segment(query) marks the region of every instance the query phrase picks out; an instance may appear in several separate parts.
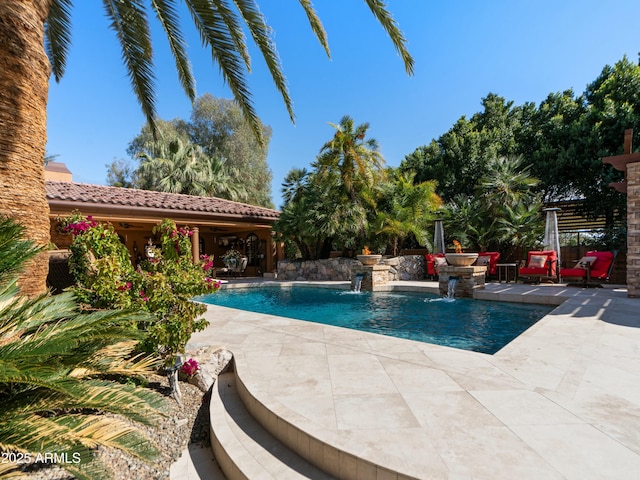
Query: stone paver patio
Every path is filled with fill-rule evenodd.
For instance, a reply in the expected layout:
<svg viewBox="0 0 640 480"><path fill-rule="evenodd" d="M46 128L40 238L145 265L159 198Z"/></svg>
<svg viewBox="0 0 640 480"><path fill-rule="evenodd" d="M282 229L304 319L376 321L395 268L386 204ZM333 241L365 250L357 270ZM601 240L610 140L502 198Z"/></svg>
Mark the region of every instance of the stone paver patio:
<svg viewBox="0 0 640 480"><path fill-rule="evenodd" d="M211 325L191 338L187 351L216 344L233 351L238 377L257 400L319 441L300 447L319 450L320 461L330 462L346 473L354 473L356 466L326 453L322 461L322 447L327 444L400 474L383 478L492 479L637 479L640 475L640 300L628 298L623 288L583 289L573 287L488 284L481 298L521 300L561 305L494 356L290 319L210 306L206 315ZM436 282L394 282L394 287L413 290L438 291Z"/></svg>

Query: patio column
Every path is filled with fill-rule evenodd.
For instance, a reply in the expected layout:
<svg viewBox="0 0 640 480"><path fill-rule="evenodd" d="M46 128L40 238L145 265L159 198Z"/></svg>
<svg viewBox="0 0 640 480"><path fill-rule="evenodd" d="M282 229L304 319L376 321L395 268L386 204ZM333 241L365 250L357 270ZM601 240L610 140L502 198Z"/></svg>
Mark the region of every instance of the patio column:
<svg viewBox="0 0 640 480"><path fill-rule="evenodd" d="M627 288L629 297L640 298L640 162L636 162L627 164L627 230Z"/></svg>
<svg viewBox="0 0 640 480"><path fill-rule="evenodd" d="M192 254L194 263L198 262L200 254L199 249L199 228L197 227L193 227L192 230L192 236L191 240L192 244Z"/></svg>
<svg viewBox="0 0 640 480"><path fill-rule="evenodd" d="M626 129L624 135L624 153L620 155L602 158L602 163L610 164L617 170L625 172L625 178L622 182L610 183L611 187L627 195L627 297L640 298L640 152L632 153L632 147L633 129Z"/></svg>

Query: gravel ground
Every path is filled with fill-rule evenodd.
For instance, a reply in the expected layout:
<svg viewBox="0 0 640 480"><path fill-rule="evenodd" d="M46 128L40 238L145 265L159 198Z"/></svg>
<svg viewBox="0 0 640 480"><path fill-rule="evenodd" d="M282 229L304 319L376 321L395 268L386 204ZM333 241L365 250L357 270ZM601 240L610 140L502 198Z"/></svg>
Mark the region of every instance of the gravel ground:
<svg viewBox="0 0 640 480"><path fill-rule="evenodd" d="M150 379L149 386L167 397L165 415L159 424L152 426L139 425L140 430L152 440L160 451L160 458L150 464L116 449L100 448L98 455L111 470L115 480L160 480L169 479L169 467L179 458L182 451L190 444L209 446L209 416L208 405L209 393L205 394L197 387L185 382L179 382L182 395L182 407L171 397L167 377L156 376ZM22 478L30 480L70 480L75 479L58 466L39 465L31 466Z"/></svg>

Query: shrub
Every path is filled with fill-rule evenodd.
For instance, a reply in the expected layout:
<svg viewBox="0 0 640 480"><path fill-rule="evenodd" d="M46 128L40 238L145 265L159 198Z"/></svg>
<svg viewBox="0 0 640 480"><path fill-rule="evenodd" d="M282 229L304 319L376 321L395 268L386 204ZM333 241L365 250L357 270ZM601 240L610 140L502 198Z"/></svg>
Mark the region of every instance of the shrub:
<svg viewBox="0 0 640 480"><path fill-rule="evenodd" d="M23 240L24 229L12 220L0 218L0 351L0 450L3 460L18 459L18 462L0 461L0 477L19 475L20 463L33 463L44 453L66 456L70 461L58 464L77 479L95 480L109 477L108 467L95 456L96 447L115 447L151 461L159 453L151 442L136 428L136 423L153 423L159 419L164 402L161 396L128 380L133 377L143 379L157 367L157 358L133 358L132 352L141 333L131 327L146 314L134 314L119 310L103 310L86 313L79 310L72 291L57 296L43 295L36 298L24 298L19 295L17 275L26 261L39 251L29 241ZM105 411L118 416L106 416Z"/></svg>
<svg viewBox="0 0 640 480"><path fill-rule="evenodd" d="M137 269L133 267L127 249L120 241L112 226L97 223L76 213L63 222L63 228L75 234L71 247L70 269L74 275L77 283L74 289L80 299L92 308L116 308L137 310L152 313L151 320L139 322L136 326L147 334L141 344L144 351L160 355L168 366L173 363L176 355L182 351L193 332L201 330L208 324L201 316L207 308L190 300L195 296L217 290L220 284L207 275L212 266L210 259L205 256L198 262L192 261L191 232L185 228L177 228L173 220L165 220L154 228L154 234L160 238L161 248L151 247L152 257L140 263Z"/></svg>

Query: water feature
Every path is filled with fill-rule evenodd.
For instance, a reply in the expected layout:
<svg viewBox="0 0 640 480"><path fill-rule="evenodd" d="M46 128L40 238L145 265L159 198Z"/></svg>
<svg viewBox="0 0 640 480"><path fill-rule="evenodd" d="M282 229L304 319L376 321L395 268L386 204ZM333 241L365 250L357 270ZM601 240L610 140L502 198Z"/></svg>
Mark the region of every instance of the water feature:
<svg viewBox="0 0 640 480"><path fill-rule="evenodd" d="M360 273L355 275L354 286L353 291L357 293L361 292L362 279L363 281L364 274Z"/></svg>
<svg viewBox="0 0 640 480"><path fill-rule="evenodd" d="M455 297L455 289L458 283L459 279L459 277L455 276L451 276L449 277L447 294L446 298L450 299L454 299Z"/></svg>
<svg viewBox="0 0 640 480"><path fill-rule="evenodd" d="M198 299L209 304L331 325L490 354L496 352L552 310L553 306L485 301L462 298L450 299L431 294L412 292L378 292L343 290L327 288L297 287L286 287L273 285L257 288L246 288L224 289L214 294L203 296Z"/></svg>

